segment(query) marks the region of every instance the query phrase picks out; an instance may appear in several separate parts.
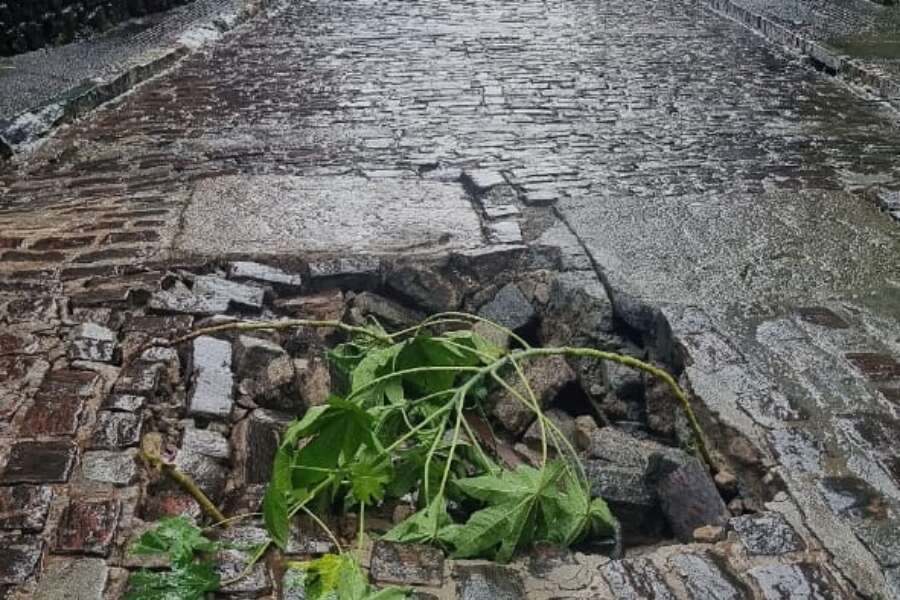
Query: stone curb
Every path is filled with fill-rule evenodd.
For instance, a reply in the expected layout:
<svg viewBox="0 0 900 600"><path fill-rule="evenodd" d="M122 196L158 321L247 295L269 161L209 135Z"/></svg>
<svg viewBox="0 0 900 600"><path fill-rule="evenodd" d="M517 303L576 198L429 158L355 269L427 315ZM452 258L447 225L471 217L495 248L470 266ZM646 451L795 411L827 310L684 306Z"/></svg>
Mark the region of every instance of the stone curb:
<svg viewBox="0 0 900 600"><path fill-rule="evenodd" d="M148 51L122 71L108 77L96 78L68 89L46 103L29 109L6 121L0 121L0 161L7 160L33 147L59 126L85 116L103 104L121 96L147 80L171 68L182 59L258 14L268 4L268 0L244 0L239 10L219 15L209 23L191 27L180 36L176 46L163 50L157 49Z"/></svg>
<svg viewBox="0 0 900 600"><path fill-rule="evenodd" d="M836 52L801 34L775 22L771 19L744 6L734 0L702 0L702 4L710 8L713 12L736 22L758 33L769 41L780 44L792 53L808 59L815 65L831 75L840 78L850 85L860 86L881 98L896 110L900 110L900 81Z"/></svg>

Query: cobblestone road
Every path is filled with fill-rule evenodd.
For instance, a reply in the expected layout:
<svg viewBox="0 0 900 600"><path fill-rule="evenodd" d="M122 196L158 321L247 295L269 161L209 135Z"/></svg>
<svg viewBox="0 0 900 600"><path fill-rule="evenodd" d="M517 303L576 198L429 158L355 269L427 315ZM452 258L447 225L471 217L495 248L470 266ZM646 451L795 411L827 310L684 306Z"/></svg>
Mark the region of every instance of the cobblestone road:
<svg viewBox="0 0 900 600"><path fill-rule="evenodd" d="M739 214L755 218L708 240L709 253L673 258L684 246L637 245L662 272L634 267L638 279L650 273L653 302L666 276L678 279L684 262L702 265L754 240L736 230L765 230L770 199L781 223L803 239L805 217L791 224L784 214L826 205L825 216L843 227L828 260L846 252L845 270L860 268L880 283L896 277L897 226L869 200L900 187L900 142L893 114L781 54L747 31L688 2L565 1L294 2L231 33L222 43L186 59L178 68L83 121L64 129L32 158L0 167L0 289L5 322L39 321L57 308L41 298L65 298L73 320L101 320L145 297L161 263L217 257L231 243L237 252L260 232L229 231L230 238L207 248L190 242L192 194L204 180L257 182L256 176L317 178L319 188L334 176L350 187L360 178L379 181L365 190L420 189L421 181L454 182L461 173L498 173L521 192L522 230L526 243L546 239L554 205L604 269L624 278L632 258L609 251L608 240L626 238L639 242L651 229L664 239L668 227L688 235L692 229L656 209L678 202ZM10 382L0 400L4 454L16 439L31 438L21 416L49 367L68 367L58 339L34 326L0 342ZM674 300L689 305L726 295L731 284L739 296L755 290L719 277L710 296L693 294L708 283L695 271L674 289ZM61 462L51 481L67 480L73 464L69 441L47 451ZM50 437L71 440L78 417L70 415ZM865 590L882 590L883 580L864 566L851 575L866 574ZM371 192L374 207L397 200L393 192ZM0 588L17 583L21 573L0 570ZM699 598L723 597L713 589L692 593L689 585L678 594ZM53 553L99 554L89 549L54 545ZM22 548L17 562L34 567L33 548ZM728 218L706 216L704 232ZM663 219L642 230L647 212ZM305 248L279 244L285 257ZM109 506L107 518L114 524L121 509ZM784 576L807 581L799 568ZM747 595L726 582L732 598ZM806 582L810 599L819 584ZM782 597L775 584L767 598ZM207 191L203 207L215 207ZM66 375L65 386L81 386Z"/></svg>

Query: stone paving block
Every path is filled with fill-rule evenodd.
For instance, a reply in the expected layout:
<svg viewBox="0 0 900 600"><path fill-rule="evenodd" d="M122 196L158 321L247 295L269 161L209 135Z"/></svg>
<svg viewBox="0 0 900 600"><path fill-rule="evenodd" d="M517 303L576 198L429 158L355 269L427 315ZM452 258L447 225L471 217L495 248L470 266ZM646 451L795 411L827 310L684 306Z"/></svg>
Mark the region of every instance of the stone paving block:
<svg viewBox="0 0 900 600"><path fill-rule="evenodd" d="M37 387L51 366L46 360L36 357L17 356L0 356L0 419L12 414L26 398L29 390Z"/></svg>
<svg viewBox="0 0 900 600"><path fill-rule="evenodd" d="M225 341L203 335L193 341L193 368L192 385L190 390L189 411L191 415L217 419L227 419L230 415L233 405L233 379L231 370L232 356L231 344Z"/></svg>
<svg viewBox="0 0 900 600"><path fill-rule="evenodd" d="M55 553L72 554L83 554L101 556L108 556L115 538L121 512L121 501L113 499L106 500L96 499L72 498L62 515L53 549Z"/></svg>
<svg viewBox="0 0 900 600"><path fill-rule="evenodd" d="M244 577L228 585L223 586L219 592L228 596L243 596L258 597L271 591L272 584L266 564L259 560ZM249 562L249 557L247 553L236 550L225 550L215 554L216 569L222 581L226 581L237 578L237 576L243 573Z"/></svg>
<svg viewBox="0 0 900 600"><path fill-rule="evenodd" d="M491 301L482 306L478 311L478 315L513 331L521 334L524 329L535 322L537 318L537 313L535 309L518 287L511 283L500 289Z"/></svg>
<svg viewBox="0 0 900 600"><path fill-rule="evenodd" d="M547 207L556 204L559 199L559 194L556 192L548 190L528 191L523 197L523 201L526 205L531 206Z"/></svg>
<svg viewBox="0 0 900 600"><path fill-rule="evenodd" d="M836 600L848 597L827 574L814 564L806 563L796 564L778 564L753 568L746 573L754 579L761 590L764 600Z"/></svg>
<svg viewBox="0 0 900 600"><path fill-rule="evenodd" d="M77 456L77 447L69 441L39 442L32 441L21 441L13 445L1 478L0 483L8 484L27 483L64 483L68 480Z"/></svg>
<svg viewBox="0 0 900 600"><path fill-rule="evenodd" d="M310 284L313 288L319 290L333 289L337 288L355 290L374 289L379 285L381 277L381 263L379 259L368 257L354 257L329 260L317 260L309 263Z"/></svg>
<svg viewBox="0 0 900 600"><path fill-rule="evenodd" d="M0 529L7 530L22 530L28 532L40 532L43 528L47 518L53 495L51 487L27 485L17 485L8 487L0 487Z"/></svg>
<svg viewBox="0 0 900 600"><path fill-rule="evenodd" d="M456 564L453 573L453 578L456 583L456 591L458 600L521 600L527 597L524 585L520 575L512 569L496 565L478 565Z"/></svg>
<svg viewBox="0 0 900 600"><path fill-rule="evenodd" d="M383 541L376 541L373 548L370 565L370 572L375 581L382 583L405 585L417 585L438 586L442 585L444 564L444 556L440 550L430 546L414 544L401 544Z"/></svg>
<svg viewBox="0 0 900 600"><path fill-rule="evenodd" d="M471 187L476 193L482 193L495 186L507 184L505 177L500 172L483 169L468 170L463 172L463 180L467 186Z"/></svg>
<svg viewBox="0 0 900 600"><path fill-rule="evenodd" d="M74 360L81 360L110 363L116 359L117 340L115 332L96 323L83 323L75 328L70 335L69 346L69 359Z"/></svg>
<svg viewBox="0 0 900 600"><path fill-rule="evenodd" d="M104 600L104 592L111 571L103 559L93 558L54 557L48 563L38 583L34 596L43 600Z"/></svg>
<svg viewBox="0 0 900 600"><path fill-rule="evenodd" d="M414 266L410 265L399 268L388 273L386 279L387 286L406 299L411 306L432 313L451 311L458 308L462 300L456 287L435 269L424 266Z"/></svg>
<svg viewBox="0 0 900 600"><path fill-rule="evenodd" d="M56 396L40 392L35 398L25 414L19 429L19 435L26 437L48 437L71 436L76 433L84 406L85 398L72 394Z"/></svg>
<svg viewBox="0 0 900 600"><path fill-rule="evenodd" d="M44 542L39 538L31 536L12 537L8 536L0 536L0 584L9 584L14 585L21 584L38 571L44 548Z"/></svg>
<svg viewBox="0 0 900 600"><path fill-rule="evenodd" d="M146 402L146 398L142 396L117 392L113 392L107 396L100 407L106 411L129 413L138 413L144 406Z"/></svg>
<svg viewBox="0 0 900 600"><path fill-rule="evenodd" d="M149 310L155 313L166 314L208 316L227 312L229 305L229 298L224 295L205 296L195 293L179 282L170 288L156 291L151 297L147 305Z"/></svg>
<svg viewBox="0 0 900 600"><path fill-rule="evenodd" d="M92 431L89 444L92 449L116 450L135 446L139 443L143 427L143 419L140 413L119 412L103 410L97 413L97 419ZM136 396L128 396L132 398L140 398Z"/></svg>
<svg viewBox="0 0 900 600"><path fill-rule="evenodd" d="M229 307L235 310L240 310L257 312L261 310L263 305L265 292L262 288L235 282L212 276L197 276L194 281L192 291L195 295L212 300L216 305L220 304L220 299L224 299Z"/></svg>
<svg viewBox="0 0 900 600"><path fill-rule="evenodd" d="M85 452L82 456L81 467L84 478L95 482L112 484L118 486L125 486L133 484L138 477L137 449L131 449L123 451L115 451L99 450Z"/></svg>
<svg viewBox="0 0 900 600"><path fill-rule="evenodd" d="M779 555L802 550L805 546L802 540L781 514L771 512L757 515L747 515L731 519L728 524L737 532L738 536L751 555Z"/></svg>
<svg viewBox="0 0 900 600"><path fill-rule="evenodd" d="M159 387L165 367L158 363L149 363L138 359L123 368L114 386L114 392L119 394L134 395L150 398L154 397Z"/></svg>
<svg viewBox="0 0 900 600"><path fill-rule="evenodd" d="M215 431L195 428L191 426L185 428L182 439L181 448L187 452L197 454L218 460L226 461L230 458L231 450L227 439L220 433Z"/></svg>
<svg viewBox="0 0 900 600"><path fill-rule="evenodd" d="M749 600L751 596L746 587L731 574L723 568L718 559L712 557L693 554L680 554L669 558L668 563L683 582L692 600Z"/></svg>
<svg viewBox="0 0 900 600"><path fill-rule="evenodd" d="M509 220L497 221L488 223L486 227L487 235L491 243L502 244L518 244L523 242L521 227L518 222Z"/></svg>
<svg viewBox="0 0 900 600"><path fill-rule="evenodd" d="M618 600L674 600L675 596L666 584L661 574L649 560L640 558L621 560L614 560L610 562L601 569L601 574Z"/></svg>
<svg viewBox="0 0 900 600"><path fill-rule="evenodd" d="M299 292L302 286L302 280L300 275L286 272L278 268L263 264L245 261L237 261L230 264L229 271L229 278L240 281L251 281L271 286L278 290L286 293Z"/></svg>

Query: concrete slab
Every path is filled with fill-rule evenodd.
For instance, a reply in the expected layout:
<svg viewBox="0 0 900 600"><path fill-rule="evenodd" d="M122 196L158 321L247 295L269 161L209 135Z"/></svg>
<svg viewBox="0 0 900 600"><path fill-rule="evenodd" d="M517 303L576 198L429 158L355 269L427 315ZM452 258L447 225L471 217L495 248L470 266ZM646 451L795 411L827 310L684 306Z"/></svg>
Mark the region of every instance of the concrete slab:
<svg viewBox="0 0 900 600"><path fill-rule="evenodd" d="M205 255L288 253L293 252L363 252L371 254L418 253L477 248L484 245L479 218L460 184L422 180L417 178L368 180L362 177L305 178L290 176L227 176L207 180L199 184L191 198L175 241L175 250Z"/></svg>

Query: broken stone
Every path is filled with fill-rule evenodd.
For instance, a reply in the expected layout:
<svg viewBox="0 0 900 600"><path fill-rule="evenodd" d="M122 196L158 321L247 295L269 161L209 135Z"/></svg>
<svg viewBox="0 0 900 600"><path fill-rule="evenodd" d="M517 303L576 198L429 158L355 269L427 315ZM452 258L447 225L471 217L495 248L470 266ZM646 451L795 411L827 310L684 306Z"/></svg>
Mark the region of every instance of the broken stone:
<svg viewBox="0 0 900 600"><path fill-rule="evenodd" d="M45 486L18 485L7 487L0 487L0 529L9 530L22 530L28 532L40 532L43 528L46 521L53 495L51 488Z"/></svg>
<svg viewBox="0 0 900 600"><path fill-rule="evenodd" d="M64 483L68 480L77 455L77 447L70 441L47 442L23 441L13 445L5 468L0 483L8 484L23 483Z"/></svg>
<svg viewBox="0 0 900 600"><path fill-rule="evenodd" d="M733 518L729 523L751 555L778 555L804 550L804 544L798 535L781 514L772 512L755 515L749 515Z"/></svg>
<svg viewBox="0 0 900 600"><path fill-rule="evenodd" d="M272 465L279 443L280 434L292 420L290 415L264 409L258 409L251 412L249 416L236 426L233 433L238 461L242 468L244 484L265 483L269 481L272 471Z"/></svg>
<svg viewBox="0 0 900 600"><path fill-rule="evenodd" d="M54 548L54 552L68 554L87 554L108 557L116 532L121 512L121 502L113 499L91 500L72 498L61 517Z"/></svg>
<svg viewBox="0 0 900 600"><path fill-rule="evenodd" d="M358 291L377 288L381 278L381 265L379 259L363 257L355 257L311 262L309 266L310 280L311 287L317 290L336 288Z"/></svg>
<svg viewBox="0 0 900 600"><path fill-rule="evenodd" d="M565 345L588 346L606 350L614 350L609 341L611 333L615 331L612 304L603 286L593 273L585 274L581 272L568 272L560 274L552 280L544 319L541 324L541 339L545 345Z"/></svg>
<svg viewBox="0 0 900 600"><path fill-rule="evenodd" d="M229 270L229 278L236 280L247 280L269 285L280 291L287 293L299 292L302 284L300 275L288 273L275 267L254 262L239 261L231 263Z"/></svg>
<svg viewBox="0 0 900 600"><path fill-rule="evenodd" d="M714 477L714 481L718 489L724 494L730 497L738 492L738 481L735 475L729 471L725 470L720 470Z"/></svg>
<svg viewBox="0 0 900 600"><path fill-rule="evenodd" d="M722 540L725 536L725 531L723 527L717 526L705 525L694 530L693 535L693 542L711 544Z"/></svg>
<svg viewBox="0 0 900 600"><path fill-rule="evenodd" d="M295 371L297 375L297 385L300 397L306 407L319 406L326 404L331 393L332 385L330 370L326 361L319 357L307 359L298 359L293 361Z"/></svg>
<svg viewBox="0 0 900 600"><path fill-rule="evenodd" d="M344 295L340 290L336 289L322 291L314 294L292 298L276 300L274 304L276 311L293 317L310 318L321 320L339 320L344 312Z"/></svg>
<svg viewBox="0 0 900 600"><path fill-rule="evenodd" d="M522 367L525 375L535 396L542 407L550 405L564 387L575 381L575 374L562 357L551 356L544 359L527 362ZM528 427L534 419L534 412L504 388L499 388L489 397L488 402L491 407L490 414L510 432L520 436ZM528 392L521 380L517 377L512 379L511 387L524 397L528 399Z"/></svg>
<svg viewBox="0 0 900 600"><path fill-rule="evenodd" d="M388 274L386 282L388 287L406 299L413 305L431 313L439 313L458 309L462 300L456 287L442 275L435 270L420 266L406 266L398 269Z"/></svg>
<svg viewBox="0 0 900 600"><path fill-rule="evenodd" d="M668 562L675 572L682 580L690 598L694 600L741 600L752 597L745 587L712 556L704 556L692 554L680 554L670 558Z"/></svg>
<svg viewBox="0 0 900 600"><path fill-rule="evenodd" d="M674 600L675 596L670 590L659 572L649 560L642 558L618 560L611 561L601 568L601 574L609 586L615 598L619 600L643 600L647 599L662 600Z"/></svg>
<svg viewBox="0 0 900 600"><path fill-rule="evenodd" d="M619 363L604 361L601 366L606 393L602 403L603 410L610 419L641 422L645 420L645 406L644 383L640 372Z"/></svg>
<svg viewBox="0 0 900 600"><path fill-rule="evenodd" d="M509 220L505 221L498 221L487 223L486 231L489 241L496 244L519 244L523 242L521 227L517 221Z"/></svg>
<svg viewBox="0 0 900 600"><path fill-rule="evenodd" d="M114 392L107 397L102 404L101 408L107 411L134 413L138 413L143 407L146 401L144 397L136 395L119 393Z"/></svg>
<svg viewBox="0 0 900 600"><path fill-rule="evenodd" d="M458 600L520 600L527 597L522 579L518 573L512 569L494 565L457 565L453 572Z"/></svg>
<svg viewBox="0 0 900 600"><path fill-rule="evenodd" d="M231 369L232 353L230 344L226 341L202 335L193 341L193 383L190 394L189 411L191 415L215 419L226 419L230 416L233 405L233 381Z"/></svg>
<svg viewBox="0 0 900 600"><path fill-rule="evenodd" d="M416 544L399 544L380 540L375 542L372 553L370 571L374 580L380 583L407 585L423 585L438 586L442 585L444 561L443 553L438 549L431 546Z"/></svg>
<svg viewBox="0 0 900 600"><path fill-rule="evenodd" d="M503 287L492 300L480 308L478 315L520 334L537 320L537 313L532 305L516 285L511 283Z"/></svg>
<svg viewBox="0 0 900 600"><path fill-rule="evenodd" d="M575 418L558 409L550 409L545 412L545 416L556 425L559 430L568 441L574 445L576 424L575 423ZM522 439L525 444L535 451L541 448L541 428L539 423L534 422L524 434Z"/></svg>
<svg viewBox="0 0 900 600"><path fill-rule="evenodd" d="M255 597L269 593L271 589L271 582L266 564L262 561L258 561L245 575L244 571L250 563L250 558L247 553L237 550L222 550L215 555L215 568L222 582L233 580L233 582L220 588L219 592L226 595L233 595Z"/></svg>
<svg viewBox="0 0 900 600"><path fill-rule="evenodd" d="M487 323L479 321L474 324L472 328L473 332L495 346L504 349L509 348L512 337L510 334Z"/></svg>
<svg viewBox="0 0 900 600"><path fill-rule="evenodd" d="M464 185L476 194L480 194L486 191L492 187L506 184L506 180L500 172L486 169L465 170L462 175Z"/></svg>
<svg viewBox="0 0 900 600"><path fill-rule="evenodd" d="M671 438L675 435L676 412L679 406L668 385L662 381L654 378L650 381L646 382L643 401L647 426L649 430L662 437Z"/></svg>
<svg viewBox="0 0 900 600"><path fill-rule="evenodd" d="M174 463L177 468L191 477L198 486L217 504L221 502L227 482L228 470L220 461L200 453L194 448L182 446L177 453Z"/></svg>
<svg viewBox="0 0 900 600"><path fill-rule="evenodd" d="M57 370L49 373L40 387L23 419L20 430L20 435L33 437L42 436L53 436L74 435L77 429L85 401L93 394L100 379L98 375L89 371Z"/></svg>
<svg viewBox="0 0 900 600"><path fill-rule="evenodd" d="M143 425L143 420L140 414L122 412L100 411L97 416L97 420L92 431L90 442L90 448L95 449L115 450L135 446L139 443Z"/></svg>
<svg viewBox="0 0 900 600"><path fill-rule="evenodd" d="M374 317L378 322L389 330L396 330L405 328L419 323L425 319L425 315L417 311L405 307L398 303L391 300L370 292L362 292L354 296L349 303L354 323L363 324L367 322L367 317Z"/></svg>
<svg viewBox="0 0 900 600"><path fill-rule="evenodd" d="M199 276L194 279L192 290L194 295L209 299L218 305L224 300L229 307L235 310L257 312L261 311L264 301L264 289L257 287L243 284L212 276Z"/></svg>
<svg viewBox="0 0 900 600"><path fill-rule="evenodd" d="M661 508L675 536L681 541L686 543L692 541L694 530L705 525L724 526L730 515L706 467L695 458L689 458L664 467L664 473L659 477L656 488Z"/></svg>
<svg viewBox="0 0 900 600"><path fill-rule="evenodd" d="M195 293L180 282L176 282L170 289L157 290L151 297L147 305L149 311L166 314L181 314L201 316L208 316L227 312L229 305L229 299L225 296L221 295L206 297Z"/></svg>
<svg viewBox="0 0 900 600"><path fill-rule="evenodd" d="M753 568L748 573L757 583L762 593L764 600L836 600L850 596L844 594L830 577L817 566L809 563L799 563L797 564L777 564Z"/></svg>
<svg viewBox="0 0 900 600"><path fill-rule="evenodd" d="M653 487L648 480L644 468L640 467L615 465L599 460L585 460L584 465L586 475L591 488L591 496L603 498L619 521L626 537L634 535L658 535L662 528L662 517L660 513L657 496Z"/></svg>
<svg viewBox="0 0 900 600"><path fill-rule="evenodd" d="M70 336L69 356L70 360L81 360L110 363L114 361L116 357L117 340L115 332L96 323L82 323L74 329Z"/></svg>
<svg viewBox="0 0 900 600"><path fill-rule="evenodd" d="M192 426L189 426L184 429L181 448L186 452L201 455L216 460L227 461L230 457L230 447L226 438L220 433L207 429L198 429Z"/></svg>
<svg viewBox="0 0 900 600"><path fill-rule="evenodd" d="M120 486L127 486L135 482L138 476L137 452L134 448L127 451L108 451L102 450L85 452L82 458L81 468L84 477L89 480L102 483L108 483Z"/></svg>
<svg viewBox="0 0 900 600"><path fill-rule="evenodd" d="M576 449L580 451L585 451L590 447L591 441L594 435L601 429L594 418L588 415L583 415L575 418L575 427L574 436Z"/></svg>
<svg viewBox="0 0 900 600"><path fill-rule="evenodd" d="M43 551L43 541L39 538L30 536L12 537L2 536L0 540L0 584L18 585L23 583L38 571Z"/></svg>
<svg viewBox="0 0 900 600"><path fill-rule="evenodd" d="M113 390L118 393L142 396L152 398L158 390L165 369L164 365L157 363L149 363L139 360L128 365L121 371Z"/></svg>
<svg viewBox="0 0 900 600"><path fill-rule="evenodd" d="M235 373L241 378L251 378L265 370L272 361L286 356L286 352L279 345L264 339L242 335L236 339L234 346L234 359Z"/></svg>

